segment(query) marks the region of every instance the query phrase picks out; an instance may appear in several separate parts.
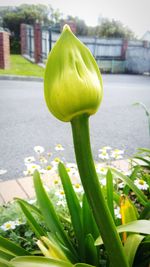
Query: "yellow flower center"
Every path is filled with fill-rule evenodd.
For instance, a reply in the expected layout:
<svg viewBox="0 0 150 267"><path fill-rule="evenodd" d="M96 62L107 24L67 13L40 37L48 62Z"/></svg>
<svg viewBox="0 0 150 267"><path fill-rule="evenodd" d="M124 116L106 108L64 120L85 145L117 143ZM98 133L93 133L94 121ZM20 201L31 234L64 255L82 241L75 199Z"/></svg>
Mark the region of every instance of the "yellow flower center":
<svg viewBox="0 0 150 267"><path fill-rule="evenodd" d="M139 182L140 185L144 185L144 180L140 179Z"/></svg>
<svg viewBox="0 0 150 267"><path fill-rule="evenodd" d="M75 184L75 188L78 188L76 189L80 188L80 184L76 183L78 184Z"/></svg>

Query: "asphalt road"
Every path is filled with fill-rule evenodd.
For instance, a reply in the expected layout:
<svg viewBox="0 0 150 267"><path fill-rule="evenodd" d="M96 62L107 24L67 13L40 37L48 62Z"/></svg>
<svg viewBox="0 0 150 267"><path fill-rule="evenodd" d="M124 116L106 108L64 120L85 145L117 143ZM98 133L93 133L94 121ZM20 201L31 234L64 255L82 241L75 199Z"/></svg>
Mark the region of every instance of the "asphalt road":
<svg viewBox="0 0 150 267"><path fill-rule="evenodd" d="M56 119L48 112L43 96L43 86L42 82L8 81L1 80L0 85L0 169L6 169L7 173L0 176L1 180L11 179L21 177L24 169L24 158L28 156L34 156L33 147L37 145L43 146L47 152L55 152L54 148L56 144L61 143L65 149L62 154L67 161L74 162L74 156L70 124L61 122ZM118 75L103 75L104 87L104 98L100 108L96 115L92 116L90 120L92 148L96 159L98 154L98 149L106 145L126 150L126 156L131 155L135 152L137 147L150 147L150 140L148 132L147 118L142 108L133 106L133 102L141 101L150 108L150 77L144 76ZM56 152L52 158L60 154Z"/></svg>

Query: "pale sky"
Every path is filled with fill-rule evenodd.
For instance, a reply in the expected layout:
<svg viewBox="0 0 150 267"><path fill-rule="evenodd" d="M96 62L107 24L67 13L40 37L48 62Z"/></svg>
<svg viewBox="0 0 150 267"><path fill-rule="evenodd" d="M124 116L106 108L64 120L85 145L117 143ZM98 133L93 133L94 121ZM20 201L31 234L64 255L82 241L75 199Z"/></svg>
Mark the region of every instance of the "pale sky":
<svg viewBox="0 0 150 267"><path fill-rule="evenodd" d="M93 26L97 24L99 16L103 17L107 17L110 19L120 20L123 24L127 26L132 30L133 30L138 37L142 37L143 34L148 30L150 30L150 0L92 0L0 0L0 6L5 6L9 5L13 6L18 5L23 3L32 4L40 3L43 4L50 4L54 9L58 8L64 15L70 15L77 16L85 21L87 25Z"/></svg>

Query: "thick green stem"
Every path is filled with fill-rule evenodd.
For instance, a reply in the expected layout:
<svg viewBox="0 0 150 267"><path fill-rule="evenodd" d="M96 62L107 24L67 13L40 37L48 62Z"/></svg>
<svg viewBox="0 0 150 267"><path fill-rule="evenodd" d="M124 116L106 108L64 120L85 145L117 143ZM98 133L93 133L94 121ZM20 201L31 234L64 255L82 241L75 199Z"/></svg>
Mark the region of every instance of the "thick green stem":
<svg viewBox="0 0 150 267"><path fill-rule="evenodd" d="M126 259L121 241L116 229L114 222L107 206L101 190L98 178L96 172L91 150L89 133L88 116L84 114L74 118L71 122L72 126L74 145L77 163L81 179L87 198L92 209L97 224L110 260L111 266L116 267L128 267L129 265Z"/></svg>

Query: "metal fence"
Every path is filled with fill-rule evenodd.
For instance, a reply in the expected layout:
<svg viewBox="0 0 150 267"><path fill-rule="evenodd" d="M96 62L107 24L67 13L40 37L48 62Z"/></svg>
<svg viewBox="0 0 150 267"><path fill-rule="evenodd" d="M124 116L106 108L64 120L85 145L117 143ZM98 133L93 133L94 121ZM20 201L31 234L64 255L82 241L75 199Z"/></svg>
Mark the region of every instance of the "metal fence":
<svg viewBox="0 0 150 267"><path fill-rule="evenodd" d="M139 73L150 72L150 43L146 43L146 44L142 41L126 41L122 39L112 39L92 37L82 36L78 36L81 42L82 42L88 47L95 58L100 68L103 72L122 73L126 72ZM23 35L27 37L21 39L26 41L26 46L25 53L22 54L30 59L36 62L45 64L48 54L51 49L59 37L61 33L54 32L52 28L44 27L39 27L37 32L33 26L28 25L27 24L25 28L27 33ZM36 55L38 55L38 59L35 59ZM38 38L36 38L36 34L38 34ZM39 40L37 44L35 40Z"/></svg>
<svg viewBox="0 0 150 267"><path fill-rule="evenodd" d="M34 50L35 46L34 41L35 43L34 38L34 30L33 26L27 25L26 30L26 53L29 58L34 61Z"/></svg>

